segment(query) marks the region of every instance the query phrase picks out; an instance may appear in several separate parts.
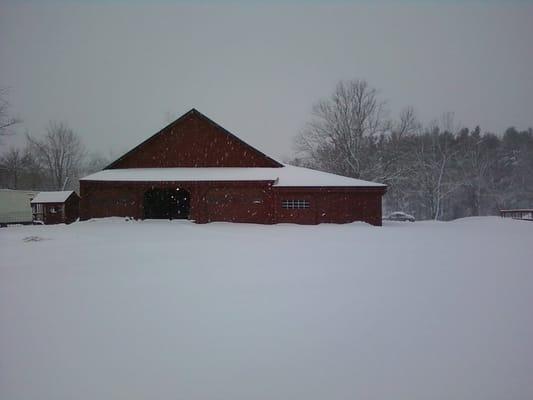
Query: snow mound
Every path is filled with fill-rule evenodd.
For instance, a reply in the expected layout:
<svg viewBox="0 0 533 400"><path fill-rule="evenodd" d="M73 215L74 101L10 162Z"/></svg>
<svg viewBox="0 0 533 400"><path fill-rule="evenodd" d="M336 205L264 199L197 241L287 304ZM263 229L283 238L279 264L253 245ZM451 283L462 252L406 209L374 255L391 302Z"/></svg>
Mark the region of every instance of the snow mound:
<svg viewBox="0 0 533 400"><path fill-rule="evenodd" d="M445 399L468 400L533 399L532 373L533 369L533 224L496 218L471 218L451 223L417 222L374 227L364 224L304 226L286 224L277 226L219 223L198 225L185 221L128 221L114 218L57 226L28 226L0 229L0 397L7 399L148 399L155 398L248 400L253 399L349 399L399 400ZM31 236L51 238L28 245L21 240Z"/></svg>

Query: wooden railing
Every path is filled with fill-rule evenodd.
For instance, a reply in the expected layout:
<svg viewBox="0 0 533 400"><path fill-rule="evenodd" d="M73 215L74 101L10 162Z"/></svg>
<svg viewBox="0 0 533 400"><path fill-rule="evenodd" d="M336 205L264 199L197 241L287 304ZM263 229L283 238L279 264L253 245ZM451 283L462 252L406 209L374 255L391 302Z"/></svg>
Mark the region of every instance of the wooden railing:
<svg viewBox="0 0 533 400"><path fill-rule="evenodd" d="M524 220L533 221L533 209L510 209L508 210L500 210L500 213L501 217L506 218L510 218Z"/></svg>

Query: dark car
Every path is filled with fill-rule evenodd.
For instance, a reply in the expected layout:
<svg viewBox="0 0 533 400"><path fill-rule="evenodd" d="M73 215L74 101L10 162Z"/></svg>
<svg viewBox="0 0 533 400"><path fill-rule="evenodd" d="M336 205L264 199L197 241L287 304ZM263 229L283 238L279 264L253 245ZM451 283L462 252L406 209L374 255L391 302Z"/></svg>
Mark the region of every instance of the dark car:
<svg viewBox="0 0 533 400"><path fill-rule="evenodd" d="M404 212L393 212L383 219L386 219L384 220L397 221L404 221L415 222L415 217L411 215Z"/></svg>

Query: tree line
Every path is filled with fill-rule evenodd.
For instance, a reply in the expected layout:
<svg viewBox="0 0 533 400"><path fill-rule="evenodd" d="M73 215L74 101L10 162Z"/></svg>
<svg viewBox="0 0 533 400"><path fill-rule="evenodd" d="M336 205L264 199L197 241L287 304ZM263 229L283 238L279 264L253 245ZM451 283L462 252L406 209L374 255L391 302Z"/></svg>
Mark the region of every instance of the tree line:
<svg viewBox="0 0 533 400"><path fill-rule="evenodd" d="M531 128L521 131L511 127L499 134L481 131L479 125L471 129L455 123L452 113L446 113L437 119L423 126L412 107L405 108L396 119L390 118L385 102L379 99L378 92L364 80L340 81L331 96L316 103L312 112L312 118L295 140L296 156L291 163L364 180L381 182L389 185L384 200L384 212L400 210L411 213L420 219L448 220L467 216L492 215L505 208L533 208L533 132Z"/></svg>
<svg viewBox="0 0 533 400"><path fill-rule="evenodd" d="M106 158L96 153L88 154L79 136L64 122L51 121L46 129L46 133L42 137L38 138L25 134L25 145L21 147L10 147L0 155L0 187L15 189L40 190L65 190L70 189L77 190L79 186L79 178L103 168L109 163Z"/></svg>
<svg viewBox="0 0 533 400"><path fill-rule="evenodd" d="M51 121L45 129L45 133L38 138L29 134L25 134L25 145L18 147L9 147L0 152L0 188L35 190L57 190L78 189L80 177L99 170L108 164L108 160L100 154L87 152L79 136L64 122ZM9 104L6 99L6 89L0 89L0 140L4 137L15 134L14 127L22 121L9 115Z"/></svg>
<svg viewBox="0 0 533 400"><path fill-rule="evenodd" d="M419 219L448 220L467 216L492 215L505 208L533 208L533 132L531 128L520 131L512 127L500 133L482 132L478 125L472 129L455 123L453 113L445 113L439 118L426 124L421 123L412 107L406 107L397 118L391 118L386 102L380 99L378 91L363 80L340 81L330 97L318 101L313 107L311 119L295 139L295 156L289 163L360 179L384 183L389 186L384 199L384 213L400 210L413 214ZM26 134L24 145L19 148L13 147L0 150L0 188L47 190L77 189L80 177L101 169L111 161L100 154L87 152L79 136L64 122L50 122L44 134L37 137ZM10 117L4 91L0 91L0 138L14 133L12 129L21 120Z"/></svg>

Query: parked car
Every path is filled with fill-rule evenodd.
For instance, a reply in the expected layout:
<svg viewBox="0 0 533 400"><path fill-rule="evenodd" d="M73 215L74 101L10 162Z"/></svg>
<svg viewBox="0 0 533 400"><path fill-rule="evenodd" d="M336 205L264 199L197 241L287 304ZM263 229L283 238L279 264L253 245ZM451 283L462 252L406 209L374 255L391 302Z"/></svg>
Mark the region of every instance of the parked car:
<svg viewBox="0 0 533 400"><path fill-rule="evenodd" d="M385 220L396 221L404 221L415 222L415 217L407 213L398 211L399 212L394 212L390 214L386 217L384 218Z"/></svg>

